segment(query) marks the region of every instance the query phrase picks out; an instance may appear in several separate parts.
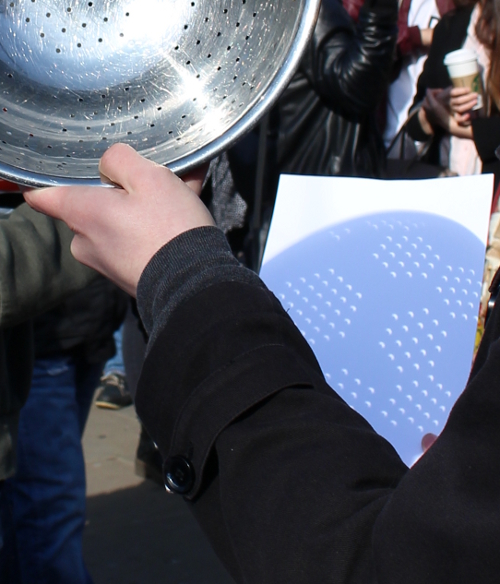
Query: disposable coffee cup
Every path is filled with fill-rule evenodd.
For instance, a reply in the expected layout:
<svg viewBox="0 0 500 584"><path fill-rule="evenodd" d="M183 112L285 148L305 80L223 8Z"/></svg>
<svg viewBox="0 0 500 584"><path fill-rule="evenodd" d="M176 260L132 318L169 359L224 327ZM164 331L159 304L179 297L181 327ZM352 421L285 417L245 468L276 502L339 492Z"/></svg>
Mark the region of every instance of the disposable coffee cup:
<svg viewBox="0 0 500 584"><path fill-rule="evenodd" d="M444 63L447 68L451 80L454 87L465 87L469 88L474 92L478 94L477 104L473 107L473 111L481 109L484 104L482 79L476 53L467 49L460 49L447 54L444 59Z"/></svg>

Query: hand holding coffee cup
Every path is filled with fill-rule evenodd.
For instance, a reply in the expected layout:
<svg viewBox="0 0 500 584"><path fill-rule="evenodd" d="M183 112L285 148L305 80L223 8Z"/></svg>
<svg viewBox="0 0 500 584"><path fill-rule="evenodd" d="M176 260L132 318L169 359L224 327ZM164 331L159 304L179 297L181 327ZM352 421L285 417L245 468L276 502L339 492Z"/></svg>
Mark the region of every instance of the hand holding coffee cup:
<svg viewBox="0 0 500 584"><path fill-rule="evenodd" d="M478 94L472 91L467 87L451 87L449 93L449 109L459 125L470 125L471 121L471 112L474 117L478 100Z"/></svg>
<svg viewBox="0 0 500 584"><path fill-rule="evenodd" d="M475 52L468 49L460 49L447 54L444 59L444 63L447 68L450 78L455 89L452 90L450 96L450 107L458 114L463 115L471 111L477 111L484 107L484 93L480 67Z"/></svg>

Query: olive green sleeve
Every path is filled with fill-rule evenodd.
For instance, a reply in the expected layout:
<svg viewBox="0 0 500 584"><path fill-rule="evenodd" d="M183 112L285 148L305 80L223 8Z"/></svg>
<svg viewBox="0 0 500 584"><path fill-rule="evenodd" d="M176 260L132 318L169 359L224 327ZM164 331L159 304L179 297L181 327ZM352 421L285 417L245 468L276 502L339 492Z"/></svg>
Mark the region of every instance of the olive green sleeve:
<svg viewBox="0 0 500 584"><path fill-rule="evenodd" d="M59 303L69 295L87 285L97 276L96 272L76 261L71 254L70 245L73 234L65 224L32 210L27 204L22 204L11 213L6 219L0 220L0 328L12 326L46 311Z"/></svg>

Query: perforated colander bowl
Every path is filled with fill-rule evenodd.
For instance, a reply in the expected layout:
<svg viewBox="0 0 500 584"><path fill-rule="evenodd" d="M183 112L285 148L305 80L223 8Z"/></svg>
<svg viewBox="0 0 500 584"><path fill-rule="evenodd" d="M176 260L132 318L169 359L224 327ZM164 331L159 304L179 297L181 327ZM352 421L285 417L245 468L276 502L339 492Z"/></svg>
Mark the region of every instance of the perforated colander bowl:
<svg viewBox="0 0 500 584"><path fill-rule="evenodd" d="M128 143L149 158L181 173L207 160L228 146L254 125L272 104L291 78L315 21L320 0L0 0L0 177L28 185L99 183L98 162L107 147L116 142Z"/></svg>

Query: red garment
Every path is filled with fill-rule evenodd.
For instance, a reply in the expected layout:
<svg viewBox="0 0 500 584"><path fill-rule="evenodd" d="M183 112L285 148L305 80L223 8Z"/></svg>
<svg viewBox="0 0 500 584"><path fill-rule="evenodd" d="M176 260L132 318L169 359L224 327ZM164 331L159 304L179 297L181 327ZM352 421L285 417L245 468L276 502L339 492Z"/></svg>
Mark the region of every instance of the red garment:
<svg viewBox="0 0 500 584"><path fill-rule="evenodd" d="M364 0L343 0L343 7L347 12L354 22L358 21L359 12L364 3Z"/></svg>
<svg viewBox="0 0 500 584"><path fill-rule="evenodd" d="M19 192L19 185L16 184L2 179L0 179L0 192Z"/></svg>
<svg viewBox="0 0 500 584"><path fill-rule="evenodd" d="M420 31L419 26L408 26L408 16L411 4L411 0L403 0L400 7L398 17L398 34L397 45L400 56L404 56L413 53L422 46ZM438 11L441 17L454 7L453 0L436 0Z"/></svg>

